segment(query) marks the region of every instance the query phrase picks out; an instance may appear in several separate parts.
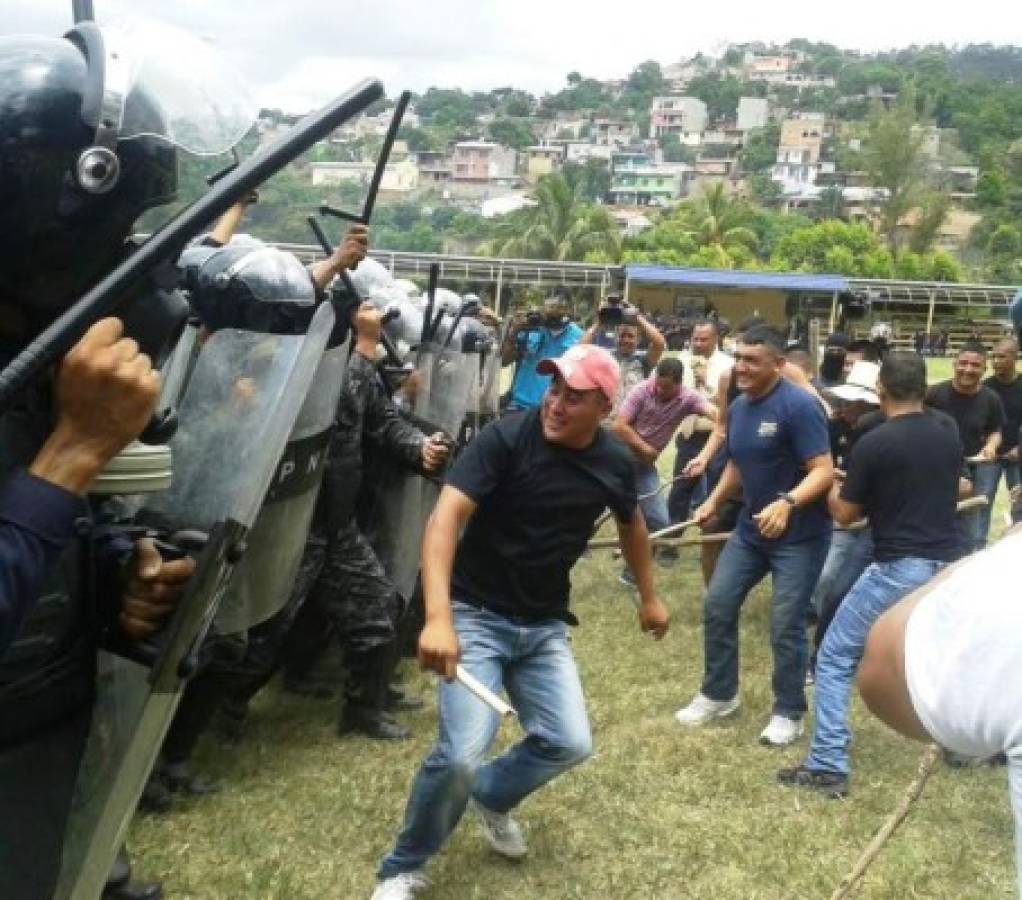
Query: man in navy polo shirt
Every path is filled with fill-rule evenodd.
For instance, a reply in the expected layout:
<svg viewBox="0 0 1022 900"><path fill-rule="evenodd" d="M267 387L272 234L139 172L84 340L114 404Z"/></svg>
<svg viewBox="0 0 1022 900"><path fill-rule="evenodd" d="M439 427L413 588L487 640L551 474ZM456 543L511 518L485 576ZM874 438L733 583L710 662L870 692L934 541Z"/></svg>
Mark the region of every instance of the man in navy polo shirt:
<svg viewBox="0 0 1022 900"><path fill-rule="evenodd" d="M737 525L721 556L703 602L705 673L700 693L675 716L682 725L698 726L732 713L738 709L738 624L741 608L750 590L770 572L772 581L771 643L774 657L773 688L775 698L772 718L759 739L767 745L782 746L801 736L806 705L804 686L806 659L805 614L829 547L831 525L825 499L834 478L827 423L819 400L780 377L785 362L782 337L768 326L756 326L747 331L737 351L734 373L742 394L728 410L727 441L729 461L715 489L693 517L701 523L712 519L723 502L742 488L743 502Z"/></svg>

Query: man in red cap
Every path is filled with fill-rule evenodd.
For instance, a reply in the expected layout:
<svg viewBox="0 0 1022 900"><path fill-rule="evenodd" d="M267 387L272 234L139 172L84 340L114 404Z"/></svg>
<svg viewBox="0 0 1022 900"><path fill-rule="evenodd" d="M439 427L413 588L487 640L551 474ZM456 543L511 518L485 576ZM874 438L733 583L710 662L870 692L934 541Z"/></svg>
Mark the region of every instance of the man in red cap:
<svg viewBox="0 0 1022 900"><path fill-rule="evenodd" d="M569 610L569 572L584 550L598 516L608 506L615 515L624 555L637 579L640 627L659 639L668 629L668 612L655 596L647 529L638 505L634 468L628 448L599 424L610 412L621 374L608 351L592 345L577 345L558 358L540 361L537 372L554 376L540 407L490 424L466 448L451 471L426 530L422 550L422 578L427 620L419 641L419 664L440 674L439 740L416 776L398 842L380 865L374 900L404 900L428 885L421 868L442 846L471 802L488 843L502 856L519 859L527 853L522 831L510 814L531 792L591 755L592 743L582 690L568 640L567 627L578 623ZM500 716L455 679L457 665L495 693L506 690L525 733L524 739L496 759L483 761L500 725Z"/></svg>

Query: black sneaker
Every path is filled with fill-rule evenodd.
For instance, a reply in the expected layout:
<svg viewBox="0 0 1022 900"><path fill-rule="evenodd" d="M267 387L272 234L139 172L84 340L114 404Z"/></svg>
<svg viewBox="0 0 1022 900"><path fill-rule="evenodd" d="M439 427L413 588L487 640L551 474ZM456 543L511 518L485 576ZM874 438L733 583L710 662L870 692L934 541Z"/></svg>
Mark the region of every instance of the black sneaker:
<svg viewBox="0 0 1022 900"><path fill-rule="evenodd" d="M799 765L795 767L782 769L777 772L777 781L782 785L805 787L819 792L832 799L838 799L846 797L848 793L848 777L844 774L811 769L803 765Z"/></svg>

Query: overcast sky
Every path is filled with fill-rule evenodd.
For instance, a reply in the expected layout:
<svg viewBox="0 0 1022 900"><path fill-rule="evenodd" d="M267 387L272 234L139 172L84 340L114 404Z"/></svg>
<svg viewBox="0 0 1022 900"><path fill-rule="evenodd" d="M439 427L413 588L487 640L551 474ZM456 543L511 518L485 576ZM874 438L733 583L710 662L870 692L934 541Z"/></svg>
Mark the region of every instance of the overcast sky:
<svg viewBox="0 0 1022 900"><path fill-rule="evenodd" d="M570 0L377 0L373 3L324 0L94 0L99 21L128 11L178 24L216 44L246 75L260 104L299 113L313 108L367 75L381 78L392 96L406 87L419 92L432 85L482 90L511 85L540 94L563 87L565 74L573 70L601 78L623 77L641 61L652 58L666 64L700 51L718 53L725 44L757 40L782 42L798 36L866 51L934 42L949 44L990 43L1022 45L1022 19L1017 0L931 0L925 5L896 0L784 0L731 0L726 4L641 0L625 3ZM4 32L61 33L70 21L71 0L3 0Z"/></svg>

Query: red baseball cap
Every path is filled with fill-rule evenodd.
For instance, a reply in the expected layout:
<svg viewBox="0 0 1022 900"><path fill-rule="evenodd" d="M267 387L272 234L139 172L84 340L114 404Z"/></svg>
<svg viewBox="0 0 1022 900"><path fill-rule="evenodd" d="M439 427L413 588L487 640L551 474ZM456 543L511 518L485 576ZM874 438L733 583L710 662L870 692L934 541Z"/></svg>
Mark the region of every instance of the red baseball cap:
<svg viewBox="0 0 1022 900"><path fill-rule="evenodd" d="M539 375L560 375L568 386L575 390L601 390L609 401L614 402L620 382L620 370L616 361L608 351L595 345L578 344L568 349L561 357L544 359L539 362L536 370Z"/></svg>

